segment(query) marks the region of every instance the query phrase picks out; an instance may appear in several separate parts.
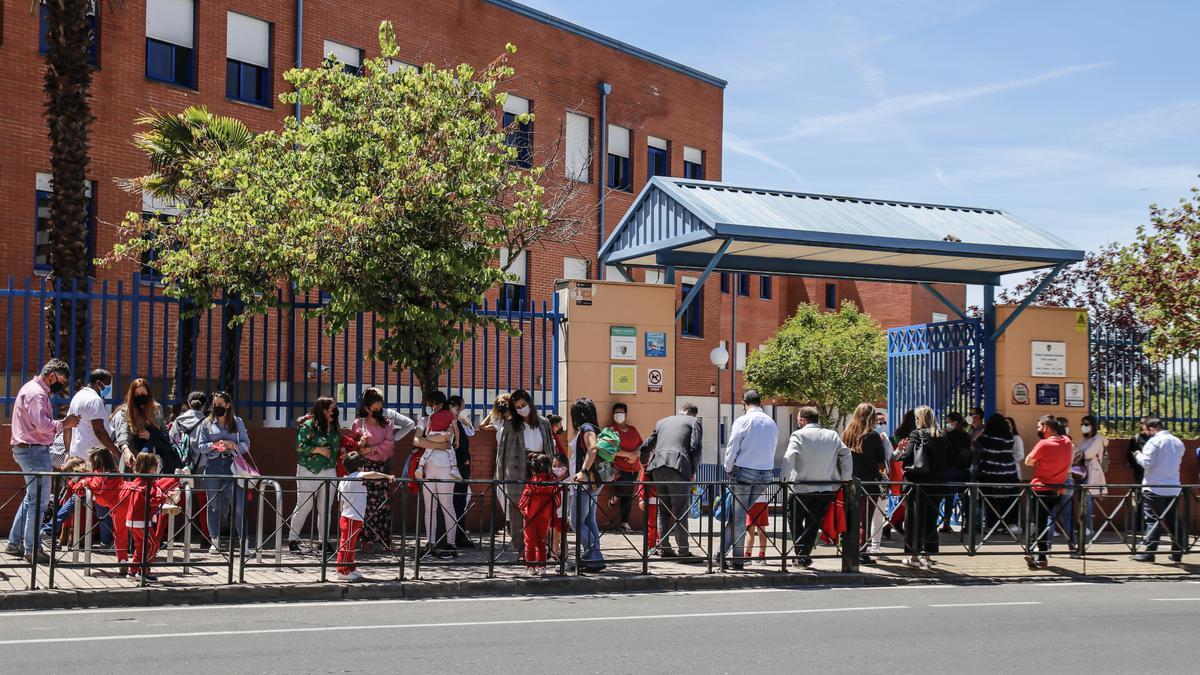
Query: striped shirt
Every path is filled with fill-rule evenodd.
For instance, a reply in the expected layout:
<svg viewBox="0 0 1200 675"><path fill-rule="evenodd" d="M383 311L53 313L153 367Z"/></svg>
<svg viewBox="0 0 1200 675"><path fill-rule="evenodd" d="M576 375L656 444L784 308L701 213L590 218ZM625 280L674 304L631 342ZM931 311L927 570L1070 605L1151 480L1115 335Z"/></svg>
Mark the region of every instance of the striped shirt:
<svg viewBox="0 0 1200 675"><path fill-rule="evenodd" d="M977 443L979 448L978 471L977 475L979 482L1013 482L1017 480L1019 475L1014 459L1013 450L1014 441L1011 437L1007 438L983 435L978 438Z"/></svg>

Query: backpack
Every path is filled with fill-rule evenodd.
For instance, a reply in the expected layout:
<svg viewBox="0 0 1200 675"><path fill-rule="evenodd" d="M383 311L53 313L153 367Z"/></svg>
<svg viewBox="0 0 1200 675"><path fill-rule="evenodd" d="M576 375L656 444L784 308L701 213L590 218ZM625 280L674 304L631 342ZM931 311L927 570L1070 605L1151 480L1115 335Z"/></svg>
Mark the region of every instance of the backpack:
<svg viewBox="0 0 1200 675"><path fill-rule="evenodd" d="M179 441L176 445L176 449L181 459L193 474L201 472L201 458L198 448L198 444L195 432L203 421L202 417L189 428L177 421L174 423L179 432Z"/></svg>
<svg viewBox="0 0 1200 675"><path fill-rule="evenodd" d="M597 453L596 460L590 469L597 482L606 483L612 482L617 476L617 471L613 461L619 448L620 442L618 434L612 428L605 428L597 433L596 448ZM582 433L577 442L576 454L582 461L583 454L578 451L582 449Z"/></svg>

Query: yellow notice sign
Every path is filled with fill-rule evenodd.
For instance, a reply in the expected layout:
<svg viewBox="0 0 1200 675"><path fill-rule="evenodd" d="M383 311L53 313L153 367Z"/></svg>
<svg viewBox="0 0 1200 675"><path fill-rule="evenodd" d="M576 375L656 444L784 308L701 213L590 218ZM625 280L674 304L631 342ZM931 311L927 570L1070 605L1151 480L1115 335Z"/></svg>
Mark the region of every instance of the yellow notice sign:
<svg viewBox="0 0 1200 675"><path fill-rule="evenodd" d="M1088 330L1088 315L1086 311L1081 310L1076 313L1075 330L1080 333L1086 333Z"/></svg>
<svg viewBox="0 0 1200 675"><path fill-rule="evenodd" d="M637 393L637 365L624 365L610 364L610 394L633 395Z"/></svg>

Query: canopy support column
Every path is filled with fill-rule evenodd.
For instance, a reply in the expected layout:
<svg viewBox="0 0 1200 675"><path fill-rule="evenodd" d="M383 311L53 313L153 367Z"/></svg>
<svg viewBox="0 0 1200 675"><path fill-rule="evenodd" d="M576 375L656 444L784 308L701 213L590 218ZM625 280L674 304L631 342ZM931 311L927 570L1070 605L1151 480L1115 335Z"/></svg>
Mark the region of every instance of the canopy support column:
<svg viewBox="0 0 1200 675"><path fill-rule="evenodd" d="M680 306L676 313L675 318L676 323L678 322L691 304L699 294L706 281L718 264L732 243L732 239L726 239L718 250L711 258L706 266L697 282L682 301ZM674 269L669 266L668 269Z"/></svg>

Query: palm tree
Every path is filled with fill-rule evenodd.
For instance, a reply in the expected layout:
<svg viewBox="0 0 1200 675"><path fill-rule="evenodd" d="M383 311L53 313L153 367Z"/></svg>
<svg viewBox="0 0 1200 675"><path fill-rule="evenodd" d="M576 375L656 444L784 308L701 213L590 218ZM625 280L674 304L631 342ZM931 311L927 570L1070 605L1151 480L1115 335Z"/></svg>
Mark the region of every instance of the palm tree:
<svg viewBox="0 0 1200 675"><path fill-rule="evenodd" d="M95 10L93 0L44 0L47 11L47 44L45 77L46 113L49 134L53 190L50 204L49 261L51 268L51 284L59 284L66 291L87 289L91 268L88 219L89 203L86 181L89 159L88 132L93 119L88 100L92 76L90 60L93 41L91 15ZM90 342L89 308L85 297L58 298L45 309L47 347L51 354L74 355L72 367L77 383L84 378Z"/></svg>
<svg viewBox="0 0 1200 675"><path fill-rule="evenodd" d="M184 183L182 168L189 162L247 146L253 138L253 133L238 119L211 114L204 106L191 106L178 113L150 112L139 118L136 123L146 130L136 133L132 144L146 154L151 173L126 184L131 191L147 192L156 198L184 206L200 207L229 192L233 187L198 186ZM170 398L181 402L193 386L192 376L199 326L199 309L185 301L181 306L178 330L176 367ZM231 392L237 382L242 325L229 325L240 304L236 297L227 297L222 312L222 340L218 389Z"/></svg>

